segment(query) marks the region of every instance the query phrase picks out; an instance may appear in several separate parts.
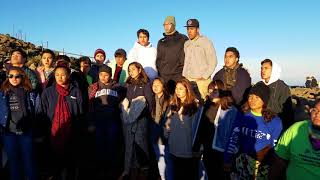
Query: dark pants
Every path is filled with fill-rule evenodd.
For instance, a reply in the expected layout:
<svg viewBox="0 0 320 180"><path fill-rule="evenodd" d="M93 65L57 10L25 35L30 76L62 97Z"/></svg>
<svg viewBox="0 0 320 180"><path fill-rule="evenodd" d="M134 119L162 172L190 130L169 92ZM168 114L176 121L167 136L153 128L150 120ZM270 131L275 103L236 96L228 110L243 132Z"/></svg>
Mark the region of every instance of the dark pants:
<svg viewBox="0 0 320 180"><path fill-rule="evenodd" d="M230 179L230 175L229 174L224 172L223 167L223 152L221 152L211 149L207 150L205 150L203 156L203 161L205 166L206 172L208 176L208 180L212 180L214 179L221 180L225 180Z"/></svg>
<svg viewBox="0 0 320 180"><path fill-rule="evenodd" d="M98 169L100 169L100 177L106 177L103 179L117 179L121 175L123 163L123 153L122 142L123 144L121 126L116 122L103 122L99 121L96 125L96 160Z"/></svg>
<svg viewBox="0 0 320 180"><path fill-rule="evenodd" d="M3 142L5 150L7 154L9 163L10 173L11 180L20 180L24 179L24 177L21 172L21 164L23 167L24 173L28 180L35 180L36 178L34 156L33 158L33 153L32 138L31 134L21 135L17 135L10 133L6 133L3 137Z"/></svg>
<svg viewBox="0 0 320 180"><path fill-rule="evenodd" d="M198 180L199 178L199 159L197 158L185 158L177 157L171 154L170 153L173 164L173 172L174 180Z"/></svg>

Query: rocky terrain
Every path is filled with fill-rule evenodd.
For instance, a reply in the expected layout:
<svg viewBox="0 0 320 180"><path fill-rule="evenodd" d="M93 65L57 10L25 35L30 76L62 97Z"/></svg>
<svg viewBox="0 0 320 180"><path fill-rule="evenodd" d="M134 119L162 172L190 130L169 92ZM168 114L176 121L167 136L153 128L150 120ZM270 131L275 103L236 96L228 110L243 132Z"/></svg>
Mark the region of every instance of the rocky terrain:
<svg viewBox="0 0 320 180"><path fill-rule="evenodd" d="M5 59L9 58L10 53L13 49L20 48L21 48L26 51L28 57L27 60L27 65L32 67L30 68L34 69L37 65L38 63L41 58L40 54L43 49L43 47L34 45L34 44L30 42L26 42L22 40L9 36L11 35L5 34L0 34L0 61L4 61ZM70 58L73 64L76 60L76 59L77 58L71 57ZM58 51L54 51L57 56L59 53Z"/></svg>
<svg viewBox="0 0 320 180"><path fill-rule="evenodd" d="M297 121L305 119L310 118L309 112L310 108L314 107L315 103L315 99L316 100L320 98L320 89L318 88L291 88L292 100L295 111L295 121Z"/></svg>
<svg viewBox="0 0 320 180"><path fill-rule="evenodd" d="M40 58L40 56L39 56L42 50L42 48L41 46L37 46L29 42L26 42L22 40L18 39L15 38L8 35L0 34L0 59L3 59L1 60L8 58L10 53L13 49L20 48L24 49L27 52L29 63L33 63L34 61L38 61Z"/></svg>

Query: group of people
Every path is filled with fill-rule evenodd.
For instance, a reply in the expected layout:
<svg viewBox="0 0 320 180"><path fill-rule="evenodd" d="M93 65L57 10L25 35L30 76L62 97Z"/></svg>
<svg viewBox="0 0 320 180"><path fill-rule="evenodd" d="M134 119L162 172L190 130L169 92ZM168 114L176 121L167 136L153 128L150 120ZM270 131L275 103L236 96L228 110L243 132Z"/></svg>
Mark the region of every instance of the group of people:
<svg viewBox="0 0 320 180"><path fill-rule="evenodd" d="M318 87L318 82L314 76L307 76L306 78L305 87L308 88L318 88L319 86Z"/></svg>
<svg viewBox="0 0 320 180"><path fill-rule="evenodd" d="M239 61L240 54L236 47L228 47L225 52L223 68L213 75L217 64L217 59L213 42L200 34L200 22L196 19L189 19L186 23L187 37L176 30L176 22L174 16L167 16L163 22L164 32L155 49L151 44L149 32L144 29L137 30L137 41L127 55L124 49L115 50L113 61L105 64L106 54L103 49L97 49L94 54L94 63L87 57L81 57L77 62L78 69L71 68L70 58L65 55L57 55L48 48L41 53L41 60L35 71L26 67L27 54L21 49L16 49L11 52L11 59L5 65L5 75L1 80L0 103L0 130L1 134L0 147L6 153L10 179L15 180L27 179L34 180L43 178L42 170L47 169L46 179L162 179L175 180L186 179L195 180L203 176L209 179L320 179L320 103L316 100L315 107L310 110L311 119L293 123L293 112L289 87L280 79L281 69L277 63L269 59L261 60L261 81L252 85L250 74ZM1 166L4 160L0 158ZM2 172L6 168L0 167Z"/></svg>

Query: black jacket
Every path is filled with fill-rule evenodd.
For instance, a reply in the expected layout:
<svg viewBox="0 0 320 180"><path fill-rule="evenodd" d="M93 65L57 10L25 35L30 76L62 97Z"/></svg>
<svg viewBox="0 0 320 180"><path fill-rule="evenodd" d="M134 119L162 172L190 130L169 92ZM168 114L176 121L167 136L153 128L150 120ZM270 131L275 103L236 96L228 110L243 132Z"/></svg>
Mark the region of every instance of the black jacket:
<svg viewBox="0 0 320 180"><path fill-rule="evenodd" d="M269 100L268 105L267 107L273 112L278 114L282 121L284 129L288 128L289 126L293 124L294 120L293 113L294 115L292 104L291 95L289 87L281 80L277 80L269 85L268 86L270 90L270 96Z"/></svg>
<svg viewBox="0 0 320 180"><path fill-rule="evenodd" d="M183 35L176 31L174 34L170 35L165 35L164 33L164 37L158 41L157 49L156 66L159 73L159 76L163 78L166 82L170 80L171 79L175 81L181 78L184 64L184 60L185 56L184 51L184 43L188 40L187 36Z"/></svg>
<svg viewBox="0 0 320 180"><path fill-rule="evenodd" d="M232 95L235 101L235 103L238 107L242 105L246 100L248 93L249 90L251 86L251 79L250 75L247 70L240 66L237 68L235 80L236 81L234 86L230 89L232 93ZM214 77L213 80L219 80L224 81L224 76L225 68L223 68L217 72Z"/></svg>

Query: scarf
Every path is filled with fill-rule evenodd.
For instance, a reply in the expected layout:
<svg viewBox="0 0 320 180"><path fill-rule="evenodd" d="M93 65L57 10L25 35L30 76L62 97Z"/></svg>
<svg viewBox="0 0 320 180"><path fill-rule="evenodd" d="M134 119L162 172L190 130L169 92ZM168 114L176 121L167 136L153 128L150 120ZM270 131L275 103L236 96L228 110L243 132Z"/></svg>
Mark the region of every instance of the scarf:
<svg viewBox="0 0 320 180"><path fill-rule="evenodd" d="M232 69L225 67L224 68L224 77L225 87L229 90L235 86L236 80L237 69L242 66L242 64L238 64Z"/></svg>
<svg viewBox="0 0 320 180"><path fill-rule="evenodd" d="M58 94L58 98L57 103L54 114L54 116L51 129L51 142L54 149L56 153L60 154L64 154L63 153L64 148L68 141L70 137L71 131L71 116L68 105L65 99L65 98L69 93L69 92L68 88L65 88L57 84L56 85L56 90Z"/></svg>
<svg viewBox="0 0 320 180"><path fill-rule="evenodd" d="M310 123L309 128L309 139L312 146L314 150L318 151L319 149L320 151L320 130L316 128L313 125L312 127L312 123Z"/></svg>

